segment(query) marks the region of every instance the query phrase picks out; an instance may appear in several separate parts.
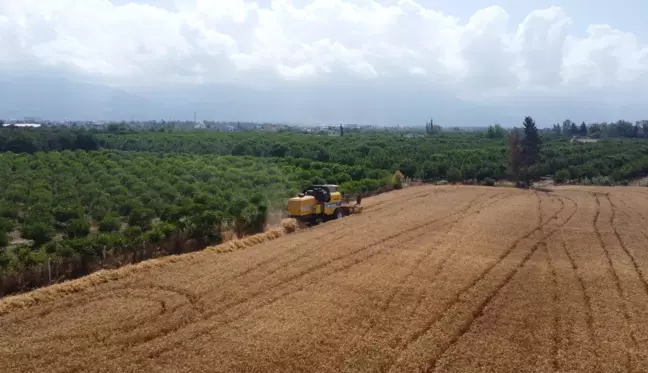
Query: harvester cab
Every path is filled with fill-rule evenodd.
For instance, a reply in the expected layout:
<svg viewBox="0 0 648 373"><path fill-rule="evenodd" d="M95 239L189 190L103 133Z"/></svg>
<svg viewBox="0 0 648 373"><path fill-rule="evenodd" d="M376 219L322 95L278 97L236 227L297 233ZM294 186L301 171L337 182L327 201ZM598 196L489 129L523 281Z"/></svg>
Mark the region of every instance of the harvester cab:
<svg viewBox="0 0 648 373"><path fill-rule="evenodd" d="M314 185L304 189L298 196L288 199L288 213L289 217L294 218L301 223L310 224L315 224L334 219L340 219L355 212L355 207L359 205L360 198L357 199L355 206L351 206L343 202L343 198L338 185L330 184Z"/></svg>

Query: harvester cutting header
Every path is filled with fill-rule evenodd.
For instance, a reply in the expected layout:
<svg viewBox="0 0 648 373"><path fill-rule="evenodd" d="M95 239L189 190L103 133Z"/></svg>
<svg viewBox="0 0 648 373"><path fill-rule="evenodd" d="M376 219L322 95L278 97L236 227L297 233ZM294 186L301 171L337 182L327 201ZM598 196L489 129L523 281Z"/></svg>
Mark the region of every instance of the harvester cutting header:
<svg viewBox="0 0 648 373"><path fill-rule="evenodd" d="M289 217L294 218L303 224L318 224L322 222L334 219L339 219L352 214L361 212L362 208L360 195L356 199L356 203L352 205L344 201L338 185L329 184L323 185L314 185L305 189L296 197L289 199L288 204L288 213Z"/></svg>

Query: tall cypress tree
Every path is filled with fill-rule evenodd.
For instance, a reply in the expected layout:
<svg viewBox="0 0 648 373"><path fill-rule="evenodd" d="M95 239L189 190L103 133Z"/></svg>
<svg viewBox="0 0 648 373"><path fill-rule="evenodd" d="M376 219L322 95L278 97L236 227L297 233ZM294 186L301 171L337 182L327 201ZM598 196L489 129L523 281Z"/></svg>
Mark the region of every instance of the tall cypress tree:
<svg viewBox="0 0 648 373"><path fill-rule="evenodd" d="M538 162L540 151L541 141L535 122L532 118L527 116L524 121L523 124L524 137L521 143L523 174L525 182L528 187L531 183L531 176L530 168Z"/></svg>

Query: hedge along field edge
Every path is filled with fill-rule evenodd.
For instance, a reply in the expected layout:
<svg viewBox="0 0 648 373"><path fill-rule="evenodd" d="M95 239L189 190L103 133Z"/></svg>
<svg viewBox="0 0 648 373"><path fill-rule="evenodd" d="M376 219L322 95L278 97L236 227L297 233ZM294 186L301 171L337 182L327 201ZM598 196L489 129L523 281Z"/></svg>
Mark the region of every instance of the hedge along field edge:
<svg viewBox="0 0 648 373"><path fill-rule="evenodd" d="M192 260L203 255L214 254L223 254L247 248L276 239L285 235L297 231L297 222L293 219L284 219L279 227L268 230L262 233L226 242L217 246L209 247L202 251L153 259L135 264L130 264L117 269L101 270L84 277L38 289L22 294L10 296L0 300L0 316L14 311L26 309L33 306L58 299L69 294L81 292L89 288L105 283L118 280L153 269L162 267L179 262Z"/></svg>

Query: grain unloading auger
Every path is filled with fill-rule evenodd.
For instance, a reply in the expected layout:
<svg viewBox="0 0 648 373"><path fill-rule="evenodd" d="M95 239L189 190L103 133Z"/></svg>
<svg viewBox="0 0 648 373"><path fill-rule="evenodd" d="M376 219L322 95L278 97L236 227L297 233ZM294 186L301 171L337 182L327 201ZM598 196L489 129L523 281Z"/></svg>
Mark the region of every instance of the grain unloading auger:
<svg viewBox="0 0 648 373"><path fill-rule="evenodd" d="M354 205L344 201L338 185L330 184L324 185L314 185L303 190L299 195L288 200L288 213L289 217L294 218L301 224L311 225L334 219L341 219L346 216L362 212L361 196L357 197Z"/></svg>

